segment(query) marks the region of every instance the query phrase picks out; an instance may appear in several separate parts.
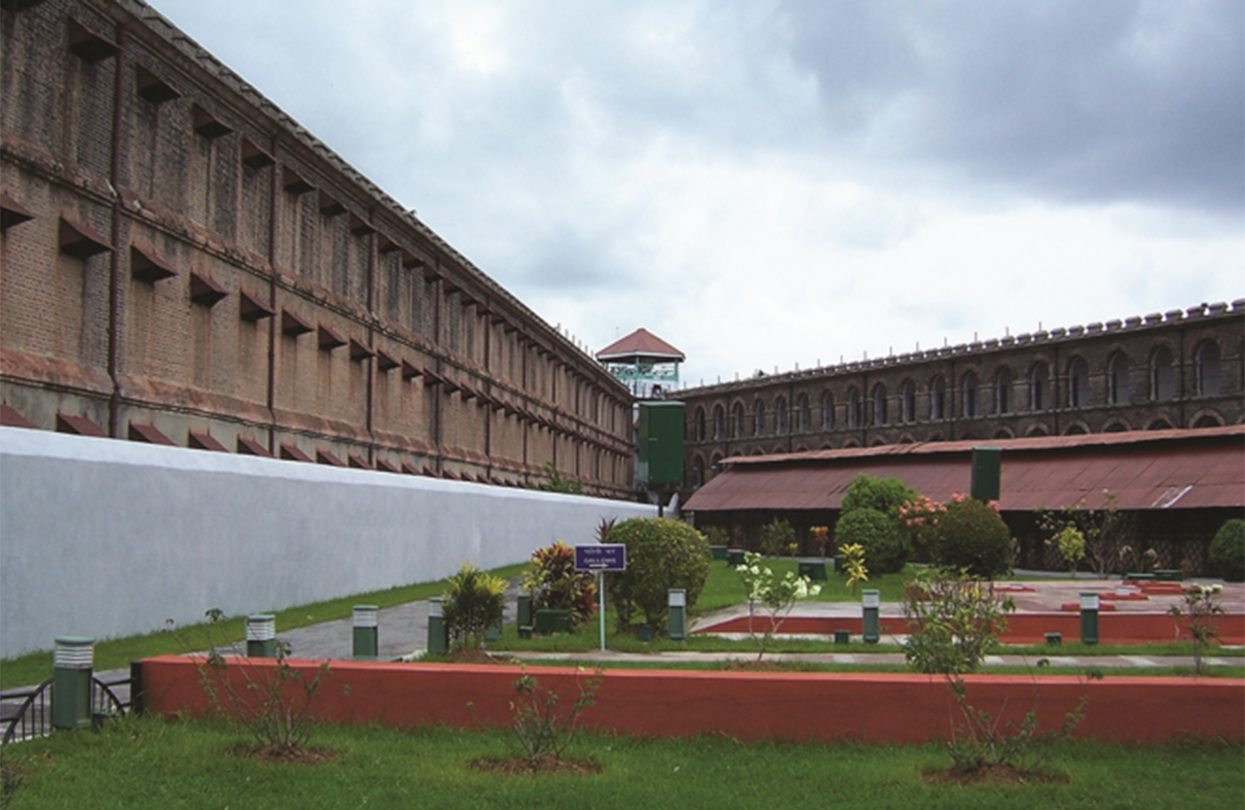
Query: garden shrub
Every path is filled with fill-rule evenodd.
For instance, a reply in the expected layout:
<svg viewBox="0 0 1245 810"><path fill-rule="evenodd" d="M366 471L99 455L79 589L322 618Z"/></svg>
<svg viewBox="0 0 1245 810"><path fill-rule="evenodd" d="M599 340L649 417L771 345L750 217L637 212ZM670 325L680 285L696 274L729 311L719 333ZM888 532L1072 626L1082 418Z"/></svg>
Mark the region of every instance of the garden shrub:
<svg viewBox="0 0 1245 810"><path fill-rule="evenodd" d="M470 648L482 647L484 634L489 627L499 626L502 620L507 583L504 579L492 575L465 561L457 573L448 579L449 586L444 605L444 618L450 640L455 645Z"/></svg>
<svg viewBox="0 0 1245 810"><path fill-rule="evenodd" d="M941 519L933 537L933 557L936 564L955 569L963 569L973 576L990 577L1005 573L1011 569L1014 545L1009 529L992 505L975 499L955 496Z"/></svg>
<svg viewBox="0 0 1245 810"><path fill-rule="evenodd" d="M864 550L864 564L870 573L893 573L901 570L906 562L909 550L907 542L894 519L875 509L869 508L857 508L842 515L836 526L836 542L840 548L846 545L858 545Z"/></svg>
<svg viewBox="0 0 1245 810"><path fill-rule="evenodd" d="M624 572L609 574L606 578L607 591L621 628L627 627L634 616L642 613L648 626L658 631L664 627L667 610L667 591L676 587L686 590L687 608L691 608L699 597L708 576L710 558L709 543L696 529L684 523L664 518L630 519L618 524L610 533L610 542L626 545L627 567Z"/></svg>
<svg viewBox="0 0 1245 810"><path fill-rule="evenodd" d="M1226 521L1216 533L1211 543L1209 555L1215 574L1228 581L1240 582L1245 580L1245 519L1234 518Z"/></svg>
<svg viewBox="0 0 1245 810"><path fill-rule="evenodd" d="M772 557L779 556L789 551L791 546L796 543L796 532L787 519L776 518L761 528L760 541L760 549L762 554Z"/></svg>
<svg viewBox="0 0 1245 810"><path fill-rule="evenodd" d="M559 541L533 553L531 561L523 573L522 586L532 592L533 609L548 609L569 610L572 626L577 626L594 613L597 594L594 575L590 572L576 571L574 567L574 549Z"/></svg>
<svg viewBox="0 0 1245 810"><path fill-rule="evenodd" d="M859 475L853 480L844 496L841 506L842 514L863 508L873 509L897 520L900 507L907 501L915 501L919 496L915 490L899 479L894 477L878 478L866 475Z"/></svg>
<svg viewBox="0 0 1245 810"><path fill-rule="evenodd" d="M704 534L710 546L728 546L730 541L729 535L726 529L721 526L709 526L704 529Z"/></svg>

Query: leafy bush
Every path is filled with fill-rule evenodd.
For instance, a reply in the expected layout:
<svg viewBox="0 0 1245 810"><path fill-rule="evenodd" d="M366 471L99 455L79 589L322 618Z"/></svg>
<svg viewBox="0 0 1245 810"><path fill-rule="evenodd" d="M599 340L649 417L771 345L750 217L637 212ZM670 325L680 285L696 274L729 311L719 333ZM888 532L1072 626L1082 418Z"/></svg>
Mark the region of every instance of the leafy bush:
<svg viewBox="0 0 1245 810"><path fill-rule="evenodd" d="M897 518L901 506L907 501L916 501L920 495L897 477L877 478L866 475L859 475L853 480L843 498L841 509L844 514L859 509L866 508L876 510L891 518Z"/></svg>
<svg viewBox="0 0 1245 810"><path fill-rule="evenodd" d="M796 534L794 529L787 520L776 518L761 528L760 539L760 550L766 556L779 556L788 551L789 547L796 542Z"/></svg>
<svg viewBox="0 0 1245 810"><path fill-rule="evenodd" d="M484 634L488 628L499 625L502 619L504 607L504 597L507 586L505 579L488 574L470 563L464 562L457 573L448 579L449 586L444 605L444 618L451 642L456 645L471 648L478 648L482 646Z"/></svg>
<svg viewBox="0 0 1245 810"><path fill-rule="evenodd" d="M534 609L557 609L570 611L572 626L578 626L594 612L597 595L594 575L589 572L576 571L574 567L574 549L559 541L533 553L531 561L523 573L522 586L532 592Z"/></svg>
<svg viewBox="0 0 1245 810"><path fill-rule="evenodd" d="M1236 582L1245 581L1245 520L1234 518L1226 521L1216 534L1211 544L1209 555L1215 573L1226 580Z"/></svg>
<svg viewBox="0 0 1245 810"><path fill-rule="evenodd" d="M934 533L933 542L934 561L940 565L955 569L962 569L975 576L990 577L1010 571L1014 545L1008 528L993 505L971 498L954 496Z"/></svg>
<svg viewBox="0 0 1245 810"><path fill-rule="evenodd" d="M868 572L883 573L893 573L902 569L908 557L908 545L895 520L878 510L865 507L852 510L843 514L836 525L836 542L840 548L846 545L858 545L864 550L864 562Z"/></svg>
<svg viewBox="0 0 1245 810"><path fill-rule="evenodd" d="M703 535L687 524L664 518L629 519L617 525L610 533L611 542L626 545L627 570L606 576L607 589L621 627L626 628L637 613L643 613L647 624L658 631L664 626L667 609L667 590L675 588L685 589L688 609L695 604L707 580L710 562L709 544Z"/></svg>
<svg viewBox="0 0 1245 810"><path fill-rule="evenodd" d="M704 533L710 546L725 546L729 545L730 539L728 532L724 527L718 526L710 526L705 528Z"/></svg>

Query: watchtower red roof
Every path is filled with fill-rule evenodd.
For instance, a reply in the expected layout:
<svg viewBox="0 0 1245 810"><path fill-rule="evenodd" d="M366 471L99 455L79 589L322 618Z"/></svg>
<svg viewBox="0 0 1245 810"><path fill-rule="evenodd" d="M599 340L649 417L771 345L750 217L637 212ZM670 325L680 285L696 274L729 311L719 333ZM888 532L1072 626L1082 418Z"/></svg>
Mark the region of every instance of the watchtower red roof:
<svg viewBox="0 0 1245 810"><path fill-rule="evenodd" d="M596 357L599 361L617 360L640 356L682 361L686 359L681 351L643 328L638 329L597 352Z"/></svg>

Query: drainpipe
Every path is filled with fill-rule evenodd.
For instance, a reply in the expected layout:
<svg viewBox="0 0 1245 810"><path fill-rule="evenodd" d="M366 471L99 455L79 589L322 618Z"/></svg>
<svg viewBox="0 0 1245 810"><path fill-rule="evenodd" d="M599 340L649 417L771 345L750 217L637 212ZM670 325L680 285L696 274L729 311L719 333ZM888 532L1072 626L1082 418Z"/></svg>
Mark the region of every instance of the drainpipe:
<svg viewBox="0 0 1245 810"><path fill-rule="evenodd" d="M494 374L491 364L492 324L492 303L485 300L484 305L488 312L483 325L484 349L484 366L488 373L487 384L489 396L491 396L492 381ZM484 434L484 452L486 460L486 474L492 481L493 464L491 444L491 426L493 410L490 403L485 405L483 422Z"/></svg>
<svg viewBox="0 0 1245 810"><path fill-rule="evenodd" d="M366 332L368 346L374 345L375 339L374 325L377 319L375 296L375 279L379 233L374 231L371 240L368 256L367 279L367 310L369 317ZM374 373L375 363L368 357L365 373L365 427L368 438L367 459L370 465L375 465L377 450L374 432ZM371 205L368 212L370 222L375 222L376 206Z"/></svg>
<svg viewBox="0 0 1245 810"><path fill-rule="evenodd" d="M440 254L435 257L436 267L436 274L433 316L433 332L435 345L442 345L441 336L441 320L442 300L444 296L444 286L443 267ZM444 472L444 457L442 451L442 436L441 403L443 392L438 387L433 402L433 423L432 438L434 443L436 466L438 472ZM438 374L442 374L444 370L439 354L435 362Z"/></svg>
<svg viewBox="0 0 1245 810"><path fill-rule="evenodd" d="M120 246L121 224L121 199L118 191L120 168L120 138L122 119L123 96L122 91L126 30L123 26L118 26L117 36L118 50L115 57L114 96L111 138L110 183L113 194L111 225L111 235L112 249L110 258L108 331L107 338L107 368L111 383L108 435L121 439L119 420L120 400L119 371L119 318L122 251Z"/></svg>
<svg viewBox="0 0 1245 810"><path fill-rule="evenodd" d="M269 336L266 402L270 424L268 440L268 450L274 457L278 457L276 435L277 431L275 401L275 358L281 315L277 307L277 275L278 201L281 187L279 178L282 170L282 165L277 159L278 140L275 131L270 140L269 147L274 160L271 167L270 186L269 234L268 257L270 268L268 304L274 313L273 317L267 319Z"/></svg>

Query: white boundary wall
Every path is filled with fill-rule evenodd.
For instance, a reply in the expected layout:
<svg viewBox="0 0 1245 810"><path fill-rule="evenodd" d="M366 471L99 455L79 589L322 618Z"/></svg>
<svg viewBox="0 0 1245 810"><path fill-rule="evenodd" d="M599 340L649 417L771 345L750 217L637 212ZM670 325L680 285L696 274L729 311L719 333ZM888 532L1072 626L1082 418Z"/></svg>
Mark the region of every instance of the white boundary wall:
<svg viewBox="0 0 1245 810"><path fill-rule="evenodd" d="M525 561L533 550L559 539L570 544L592 542L600 519L656 516L656 506L268 459L13 428L0 428L0 659L50 647L56 635L85 635L101 639L161 629L169 617L180 625L201 621L205 610L216 606L229 615L271 610L444 577L466 560L485 568Z"/></svg>

